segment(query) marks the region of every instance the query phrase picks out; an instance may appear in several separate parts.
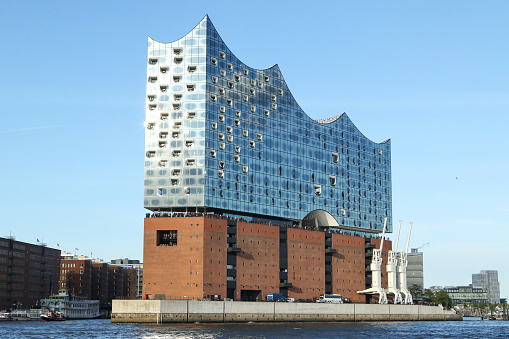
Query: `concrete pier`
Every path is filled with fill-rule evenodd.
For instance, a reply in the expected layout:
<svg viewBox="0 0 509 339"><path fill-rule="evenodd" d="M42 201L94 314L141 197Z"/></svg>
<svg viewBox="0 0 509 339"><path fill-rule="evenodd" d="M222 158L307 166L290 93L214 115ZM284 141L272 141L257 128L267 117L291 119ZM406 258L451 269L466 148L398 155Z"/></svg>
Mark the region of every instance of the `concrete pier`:
<svg viewBox="0 0 509 339"><path fill-rule="evenodd" d="M462 320L461 314L457 314L453 311L445 310L438 306L378 304L339 304L305 303L263 302L215 301L176 300L113 300L111 321L115 323L159 323L230 322L302 322L371 321L443 321Z"/></svg>

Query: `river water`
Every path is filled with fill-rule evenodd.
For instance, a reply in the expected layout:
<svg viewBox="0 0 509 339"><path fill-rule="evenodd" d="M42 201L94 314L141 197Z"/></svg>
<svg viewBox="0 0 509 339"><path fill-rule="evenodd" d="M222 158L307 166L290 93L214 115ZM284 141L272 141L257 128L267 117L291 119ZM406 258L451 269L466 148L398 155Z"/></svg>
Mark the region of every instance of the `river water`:
<svg viewBox="0 0 509 339"><path fill-rule="evenodd" d="M71 320L63 322L41 322L37 321L15 322L0 322L0 339L14 338L18 339L27 338L61 339L70 338L78 339L85 338L145 338L149 339L164 338L193 338L204 339L227 338L403 338L509 338L509 321L493 321L472 319L466 318L466 320L453 322L373 322L351 323L275 323L208 324L112 324L108 319L96 320Z"/></svg>

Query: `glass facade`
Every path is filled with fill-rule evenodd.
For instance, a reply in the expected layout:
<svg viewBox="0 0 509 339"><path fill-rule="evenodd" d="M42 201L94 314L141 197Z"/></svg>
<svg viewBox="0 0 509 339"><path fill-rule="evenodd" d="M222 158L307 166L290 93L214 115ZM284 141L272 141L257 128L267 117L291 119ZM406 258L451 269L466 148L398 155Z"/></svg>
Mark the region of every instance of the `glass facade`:
<svg viewBox="0 0 509 339"><path fill-rule="evenodd" d="M366 138L356 127L345 113L328 119L312 120L299 106L289 90L277 65L263 70L254 69L242 63L226 46L207 16L192 31L182 38L171 43L160 43L149 38L147 77L144 207L153 211L189 212L193 211L226 213L249 217L270 218L281 220L300 220L313 210L325 210L337 220L339 225L370 232L382 231L384 219L388 219L388 230L392 231L390 141L375 143Z"/></svg>

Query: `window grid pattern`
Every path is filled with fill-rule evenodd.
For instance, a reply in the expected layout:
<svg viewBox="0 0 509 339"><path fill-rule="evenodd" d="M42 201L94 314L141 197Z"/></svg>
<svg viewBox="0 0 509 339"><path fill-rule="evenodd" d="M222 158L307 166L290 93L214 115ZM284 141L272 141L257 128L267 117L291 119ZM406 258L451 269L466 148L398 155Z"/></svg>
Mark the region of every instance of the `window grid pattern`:
<svg viewBox="0 0 509 339"><path fill-rule="evenodd" d="M263 70L254 69L242 63L226 46L208 18L207 17L187 35L171 44L161 44L151 40L149 44L149 68L147 87L147 122L155 122L146 137L145 207L154 210L176 210L184 208L207 208L241 215L264 216L298 221L315 209L327 210L341 225L368 230L382 230L384 218L388 218L388 229L392 231L390 140L376 144L363 136L345 113L329 119L314 121L300 108L287 86L277 65ZM182 121L181 131L185 135L178 140L195 140L191 148L169 139L165 149L159 147L158 136L165 125L157 119L164 103L150 96L155 94L161 80L160 65L150 65L151 51L173 51L173 47L182 47L182 82L192 82L197 88L191 95L184 91L179 102L184 111L188 109L196 111L195 126L171 109L166 122L171 130L172 121ZM172 186L157 164L163 158L168 160L167 168L180 167L182 176L178 186ZM168 67L164 75L170 79L178 70L167 55L164 66ZM194 172L185 166L185 158L195 158ZM186 74L186 63L191 63L198 68L192 75ZM178 159L171 157L171 151L178 147L182 152ZM179 87L169 86L168 95L172 97ZM155 103L159 106L151 110L149 105ZM157 76L156 82L149 81ZM147 156L153 150L152 157Z"/></svg>

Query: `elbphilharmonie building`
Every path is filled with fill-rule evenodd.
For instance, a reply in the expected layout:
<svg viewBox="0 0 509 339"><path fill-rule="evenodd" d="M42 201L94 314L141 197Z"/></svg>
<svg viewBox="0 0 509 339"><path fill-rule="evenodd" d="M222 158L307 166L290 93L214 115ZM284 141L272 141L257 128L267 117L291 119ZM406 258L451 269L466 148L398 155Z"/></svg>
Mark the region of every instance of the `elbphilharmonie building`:
<svg viewBox="0 0 509 339"><path fill-rule="evenodd" d="M325 211L329 222L331 215L339 227L362 231L381 231L384 219L388 218L389 231L391 223L391 152L389 140L379 143L372 142L361 133L345 113L326 119L314 120L301 109L286 83L278 65L260 70L249 67L236 57L219 36L207 15L197 26L182 38L170 43L161 43L149 38L147 76L144 206L149 210L179 212L216 212L253 218L261 218L286 221L300 221L314 211Z"/></svg>

